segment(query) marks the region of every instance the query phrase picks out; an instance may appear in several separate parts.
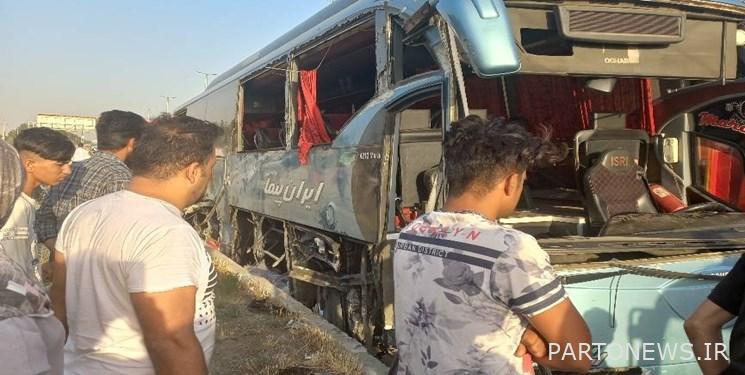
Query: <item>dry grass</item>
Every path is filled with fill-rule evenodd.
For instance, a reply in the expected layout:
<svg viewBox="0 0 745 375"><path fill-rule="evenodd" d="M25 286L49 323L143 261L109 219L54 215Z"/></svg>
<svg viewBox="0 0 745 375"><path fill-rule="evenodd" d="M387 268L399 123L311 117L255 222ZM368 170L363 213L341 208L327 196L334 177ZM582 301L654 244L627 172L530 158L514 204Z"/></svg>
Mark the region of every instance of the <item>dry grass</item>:
<svg viewBox="0 0 745 375"><path fill-rule="evenodd" d="M243 288L235 276L221 272L217 288L217 312L218 316L217 343L211 363L211 373L219 375L238 374L275 375L336 374L341 375L362 373L361 365L353 355L343 350L324 332L299 320L293 314L257 299L250 290Z"/></svg>

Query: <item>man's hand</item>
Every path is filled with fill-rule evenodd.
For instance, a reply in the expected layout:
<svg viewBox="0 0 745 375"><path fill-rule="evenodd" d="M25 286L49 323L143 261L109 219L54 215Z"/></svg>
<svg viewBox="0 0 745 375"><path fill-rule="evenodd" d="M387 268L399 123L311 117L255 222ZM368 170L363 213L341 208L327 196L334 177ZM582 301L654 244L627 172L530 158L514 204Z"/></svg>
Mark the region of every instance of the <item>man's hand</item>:
<svg viewBox="0 0 745 375"><path fill-rule="evenodd" d="M52 285L50 291L50 297L54 314L63 325L67 334L69 332L66 317L66 271L65 254L58 251L55 257L54 255L54 262L49 264L53 267L52 278Z"/></svg>
<svg viewBox="0 0 745 375"><path fill-rule="evenodd" d="M542 358L546 356L547 352L547 345L537 332L535 332L531 326L528 326L525 331L519 344L514 354L517 357L521 357L529 353L535 358Z"/></svg>
<svg viewBox="0 0 745 375"><path fill-rule="evenodd" d="M52 281L53 273L53 266L52 262L45 262L41 264L41 269L42 281L45 282L50 282Z"/></svg>
<svg viewBox="0 0 745 375"><path fill-rule="evenodd" d="M582 351L583 346L589 347L591 340L591 335L585 321L568 298L549 309L529 318L530 323L540 337L548 343L564 348L570 347L572 352L567 355L549 355L535 358L536 362L545 367L558 370L583 373L587 373L591 366L591 355Z"/></svg>
<svg viewBox="0 0 745 375"><path fill-rule="evenodd" d="M56 237L54 237L44 241L43 243L49 250L51 252L50 257L50 263L53 259L54 253L56 245Z"/></svg>
<svg viewBox="0 0 745 375"><path fill-rule="evenodd" d="M53 275L53 267L55 255L56 238L51 238L43 242L44 246L49 250L50 256L49 260L41 265L41 273L43 282L47 282L52 281Z"/></svg>

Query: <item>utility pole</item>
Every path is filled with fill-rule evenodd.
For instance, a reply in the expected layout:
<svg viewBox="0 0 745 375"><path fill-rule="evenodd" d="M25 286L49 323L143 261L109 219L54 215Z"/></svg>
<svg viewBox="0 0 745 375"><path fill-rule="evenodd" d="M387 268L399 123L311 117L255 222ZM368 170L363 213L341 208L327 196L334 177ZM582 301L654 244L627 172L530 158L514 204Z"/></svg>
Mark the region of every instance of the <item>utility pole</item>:
<svg viewBox="0 0 745 375"><path fill-rule="evenodd" d="M197 73L203 75L204 79L204 88L206 89L208 85L210 76L215 76L218 74L212 73L207 73L199 71L197 71Z"/></svg>
<svg viewBox="0 0 745 375"><path fill-rule="evenodd" d="M170 100L177 98L174 96L160 96L165 99L165 103L166 113L170 114Z"/></svg>

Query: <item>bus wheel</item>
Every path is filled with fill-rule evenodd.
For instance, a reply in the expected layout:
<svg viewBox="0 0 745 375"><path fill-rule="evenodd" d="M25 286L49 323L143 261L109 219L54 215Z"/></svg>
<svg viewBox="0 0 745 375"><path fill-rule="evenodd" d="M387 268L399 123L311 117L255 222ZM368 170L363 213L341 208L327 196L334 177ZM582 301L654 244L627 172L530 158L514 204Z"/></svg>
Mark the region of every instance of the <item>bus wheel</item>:
<svg viewBox="0 0 745 375"><path fill-rule="evenodd" d="M322 298L323 317L328 321L336 326L341 330L345 330L345 322L342 303L342 292L333 288L321 288Z"/></svg>

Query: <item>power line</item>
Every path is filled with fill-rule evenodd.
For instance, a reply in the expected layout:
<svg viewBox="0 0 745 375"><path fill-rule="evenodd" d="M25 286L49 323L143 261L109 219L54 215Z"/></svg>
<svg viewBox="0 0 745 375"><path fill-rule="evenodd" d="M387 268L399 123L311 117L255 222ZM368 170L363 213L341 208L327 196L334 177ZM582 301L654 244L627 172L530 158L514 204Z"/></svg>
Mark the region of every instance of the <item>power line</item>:
<svg viewBox="0 0 745 375"><path fill-rule="evenodd" d="M160 96L165 99L165 105L166 113L170 114L170 100L177 98L174 96L162 96L164 95Z"/></svg>
<svg viewBox="0 0 745 375"><path fill-rule="evenodd" d="M203 75L204 79L204 88L206 89L208 85L210 76L215 76L218 74L214 73L207 73L199 71L197 71L198 74Z"/></svg>

